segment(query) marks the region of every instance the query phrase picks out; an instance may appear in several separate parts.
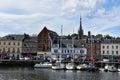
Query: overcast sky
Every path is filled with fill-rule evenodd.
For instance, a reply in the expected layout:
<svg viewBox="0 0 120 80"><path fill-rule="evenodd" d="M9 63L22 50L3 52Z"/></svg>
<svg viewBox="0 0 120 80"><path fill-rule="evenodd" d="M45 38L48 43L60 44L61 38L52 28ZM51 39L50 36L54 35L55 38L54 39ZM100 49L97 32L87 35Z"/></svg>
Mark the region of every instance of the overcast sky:
<svg viewBox="0 0 120 80"><path fill-rule="evenodd" d="M80 14L82 18L82 25L84 30L84 34L88 35L86 34L88 33L86 32L91 31L93 35L100 34L106 35L104 34L109 34L113 36L120 36L120 0L0 0L0 36L4 36L10 34L22 34L27 33L31 35L34 34L39 34L39 33L43 28L45 26L49 29L54 31L58 33L60 36L60 29L62 24L63 26L63 34L66 35L74 33L72 32L77 33L78 31L78 30L80 22Z"/></svg>

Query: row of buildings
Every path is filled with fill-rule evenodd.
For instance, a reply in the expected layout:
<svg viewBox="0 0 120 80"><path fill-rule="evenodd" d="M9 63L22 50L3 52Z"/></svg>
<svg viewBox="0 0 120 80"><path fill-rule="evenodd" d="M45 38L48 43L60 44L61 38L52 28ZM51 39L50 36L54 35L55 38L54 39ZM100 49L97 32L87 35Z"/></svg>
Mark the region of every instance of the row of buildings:
<svg viewBox="0 0 120 80"><path fill-rule="evenodd" d="M37 36L31 36L27 34L20 35L14 34L10 34L0 38L0 56L4 56L8 55L12 56L13 55L18 56L16 55L23 56L28 56L45 55L52 55L50 54L57 56L60 54L67 57L68 56L74 55L78 57L79 56L84 56L88 57L93 56L100 59L102 57L100 56L107 57L118 57L119 59L120 53L120 40L118 39L102 39L101 37L97 37L93 35L91 35L90 31L89 31L87 36L84 35L84 31L82 27L82 21L80 17L80 25L78 31L77 36L69 37L70 38L66 37L60 36L54 31L48 30L45 26L42 30Z"/></svg>

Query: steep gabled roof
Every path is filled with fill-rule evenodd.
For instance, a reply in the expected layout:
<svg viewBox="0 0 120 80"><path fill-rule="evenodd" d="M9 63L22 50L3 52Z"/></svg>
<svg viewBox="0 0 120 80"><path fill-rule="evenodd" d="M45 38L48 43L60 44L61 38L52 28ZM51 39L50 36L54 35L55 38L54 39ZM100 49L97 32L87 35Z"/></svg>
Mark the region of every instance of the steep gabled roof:
<svg viewBox="0 0 120 80"><path fill-rule="evenodd" d="M40 36L42 32L47 31L49 36L50 36L51 40L52 39L56 37L58 37L58 34L54 31L47 29L47 27L45 26L38 35L39 36Z"/></svg>

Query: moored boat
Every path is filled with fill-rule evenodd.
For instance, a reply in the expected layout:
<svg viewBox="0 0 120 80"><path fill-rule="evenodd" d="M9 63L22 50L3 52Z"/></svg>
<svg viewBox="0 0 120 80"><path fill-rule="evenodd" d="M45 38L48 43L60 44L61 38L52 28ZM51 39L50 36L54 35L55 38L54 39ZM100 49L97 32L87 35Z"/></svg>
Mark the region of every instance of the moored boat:
<svg viewBox="0 0 120 80"><path fill-rule="evenodd" d="M95 67L96 66L92 63L91 62L88 66L87 71L92 72L98 71L98 69L99 68Z"/></svg>
<svg viewBox="0 0 120 80"><path fill-rule="evenodd" d="M76 68L76 69L81 70L87 70L88 66L87 64L79 64L81 65L77 65Z"/></svg>
<svg viewBox="0 0 120 80"><path fill-rule="evenodd" d="M52 64L52 69L55 70L64 70L65 69L65 65L59 61L58 61L54 64Z"/></svg>
<svg viewBox="0 0 120 80"><path fill-rule="evenodd" d="M120 71L120 65L117 70L118 70L119 73Z"/></svg>
<svg viewBox="0 0 120 80"><path fill-rule="evenodd" d="M109 65L107 63L104 68L104 71L108 71L109 69Z"/></svg>
<svg viewBox="0 0 120 80"><path fill-rule="evenodd" d="M48 62L43 62L45 63L38 63L33 66L36 68L52 68L52 63Z"/></svg>
<svg viewBox="0 0 120 80"><path fill-rule="evenodd" d="M73 63L70 63L66 64L66 69L69 70L74 70L75 69L75 65Z"/></svg>
<svg viewBox="0 0 120 80"><path fill-rule="evenodd" d="M115 66L111 65L112 66L109 66L108 70L111 72L117 72L117 68Z"/></svg>
<svg viewBox="0 0 120 80"><path fill-rule="evenodd" d="M99 68L100 71L105 71L105 69L103 68Z"/></svg>

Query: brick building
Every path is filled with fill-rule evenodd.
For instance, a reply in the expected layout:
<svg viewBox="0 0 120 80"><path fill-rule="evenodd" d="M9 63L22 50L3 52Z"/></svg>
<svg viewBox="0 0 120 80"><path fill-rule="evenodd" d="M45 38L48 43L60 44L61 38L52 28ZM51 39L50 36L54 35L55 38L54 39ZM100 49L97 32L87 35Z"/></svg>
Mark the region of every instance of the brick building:
<svg viewBox="0 0 120 80"><path fill-rule="evenodd" d="M100 59L101 47L101 45L100 38L95 37L95 36L90 34L90 32L88 32L88 37L86 41L87 54L87 58L94 57L98 59Z"/></svg>
<svg viewBox="0 0 120 80"><path fill-rule="evenodd" d="M37 40L37 53L40 54L48 54L52 51L51 50L52 41L58 37L57 33L48 29L47 29L45 26L39 34L38 33Z"/></svg>

